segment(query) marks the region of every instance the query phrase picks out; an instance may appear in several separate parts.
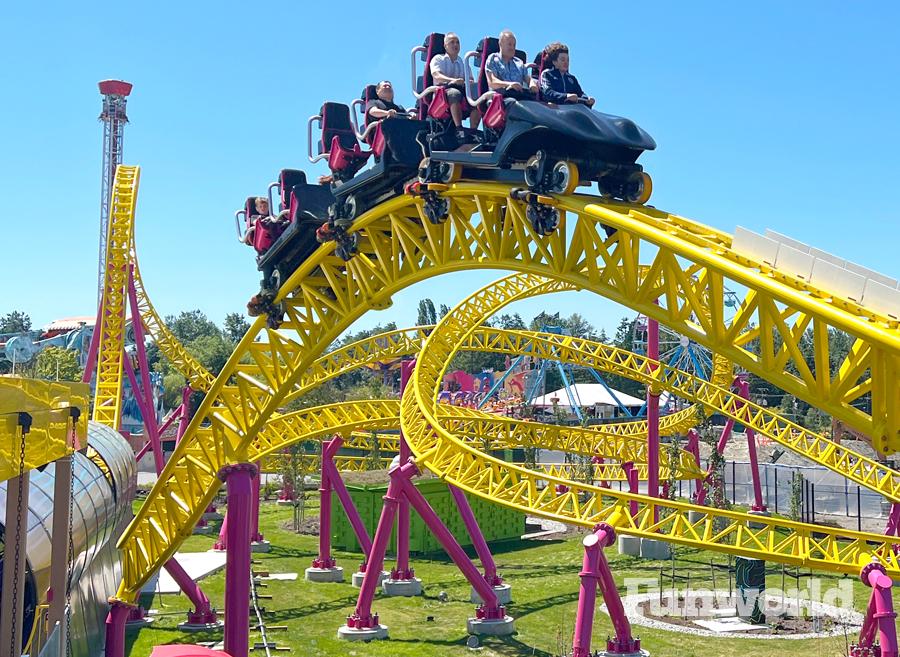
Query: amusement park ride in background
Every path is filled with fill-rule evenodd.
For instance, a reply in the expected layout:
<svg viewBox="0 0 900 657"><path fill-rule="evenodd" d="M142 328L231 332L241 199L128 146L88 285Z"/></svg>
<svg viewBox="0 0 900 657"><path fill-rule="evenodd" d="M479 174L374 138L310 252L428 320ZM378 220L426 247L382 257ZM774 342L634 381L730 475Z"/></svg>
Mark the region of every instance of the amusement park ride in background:
<svg viewBox="0 0 900 657"><path fill-rule="evenodd" d="M258 502L258 466L301 440L321 440L322 527L318 553L306 576L311 582L342 578L331 552L328 511L333 491L364 549L357 604L338 634L348 640L387 638L388 630L373 607L392 527L398 525L398 561L387 577L391 587L416 587L405 544L411 510L418 513L474 589L478 605L466 628L472 633L506 635L515 629L505 604L509 594L467 505L466 493L525 513L586 528L585 552L572 655L589 656L597 590L607 604L614 631L603 655L640 654L603 552L619 536L649 544L670 543L861 577L873 594L856 650L898 654L889 579L900 575L895 546L900 514L900 473L760 406L748 398L745 372L752 372L839 419L885 455L900 450L900 292L897 281L779 236L736 229L734 236L646 205L575 193L568 180L535 179L545 165L526 161L528 192L509 180L476 180L430 165L440 162L468 165L445 153L428 163L421 185L385 198L367 196L348 218L349 197L340 193L338 234L277 275L265 315L258 317L218 377L206 371L168 331L151 305L139 277L133 233L140 169L120 164L126 83L102 83L109 153L108 210L103 237L99 320L87 363L96 375L91 426L84 429L87 401L59 404L60 395L29 402L27 382L12 403L37 414L79 407L56 442L60 459L94 435L114 435L121 428L123 380L130 380L143 411L149 453L153 453L159 479L126 529L114 513L109 523L121 554L119 589L109 599L104 648L107 657L125 657L125 623L140 615L137 604L143 585L165 566L195 604L188 621L209 629L218 624L207 598L172 557L225 483L227 491L224 650L233 657L248 655L251 533ZM760 435L884 497L894 505L883 536L769 517L758 496L750 514L702 505L705 478L692 428L702 407L729 418L717 448L724 449L735 421L747 429L748 448ZM644 411L610 424L591 427L552 425L487 412L476 404L441 403L447 365L460 350L485 350L551 367L570 378L574 368L632 378L647 387ZM482 326L493 313L520 299L577 288L602 294L640 312L634 353L550 330L534 332L506 331ZM326 347L366 311L386 308L395 292L432 276L472 268L517 271L467 297L435 326L394 331L325 353ZM336 465L341 445L367 445L373 431L398 430L383 445L398 455L374 536L361 527ZM351 401L285 412L288 403L343 372L399 359L404 372L400 399ZM144 347L145 338L151 339L205 399L192 415L186 401L168 421L179 424L175 450L164 463ZM533 446L601 458L591 483L576 481L564 471L532 470L481 450L487 437L493 446ZM412 482L424 470L446 481L477 549L481 570L474 565ZM117 514L130 507L134 456L123 465L113 456L90 461L110 485ZM21 423L4 425L5 462L19 465L4 474L21 493L31 448ZM854 348L835 372L831 367L827 336L837 329L854 337ZM690 502L662 498L660 482L667 472L696 484ZM659 451L660 436L687 433L688 445L673 456ZM138 368L126 354L126 317L131 310ZM14 610L25 608L23 592L4 583L4 597ZM808 329L816 346L811 364L801 357L798 344ZM282 209L291 208L304 186L281 187ZM4 569L4 580L26 573L23 556L19 567ZM684 401L684 407L659 403L665 394ZM627 482L627 492L607 487L614 480ZM12 616L13 637L26 623ZM76 563L77 546L61 563ZM93 619L105 601L93 599ZM509 110L510 123L526 119ZM28 538L15 532L17 549ZM25 526L21 507L16 526Z"/></svg>

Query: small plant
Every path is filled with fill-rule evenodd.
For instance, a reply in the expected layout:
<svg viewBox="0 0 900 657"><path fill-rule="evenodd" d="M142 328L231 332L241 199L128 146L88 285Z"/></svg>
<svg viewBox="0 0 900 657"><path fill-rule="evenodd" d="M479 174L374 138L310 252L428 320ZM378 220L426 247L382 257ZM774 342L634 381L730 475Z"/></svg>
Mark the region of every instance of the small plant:
<svg viewBox="0 0 900 657"><path fill-rule="evenodd" d="M382 469L381 459L382 459L378 434L374 430L370 434L371 447L365 464L365 469L369 471Z"/></svg>
<svg viewBox="0 0 900 657"><path fill-rule="evenodd" d="M801 520L802 510L803 496L804 478L802 474L794 470L792 473L789 504L790 503L789 517L793 520L798 522Z"/></svg>

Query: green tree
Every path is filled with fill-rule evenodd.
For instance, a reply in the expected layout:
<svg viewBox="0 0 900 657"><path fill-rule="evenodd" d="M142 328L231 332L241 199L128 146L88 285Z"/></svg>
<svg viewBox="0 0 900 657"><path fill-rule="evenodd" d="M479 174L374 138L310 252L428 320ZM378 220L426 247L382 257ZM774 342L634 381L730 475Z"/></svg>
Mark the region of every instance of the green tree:
<svg viewBox="0 0 900 657"><path fill-rule="evenodd" d="M437 323L437 317L435 307L433 301L429 298L425 298L419 301L418 306L417 318L416 322L418 326L433 325Z"/></svg>
<svg viewBox="0 0 900 657"><path fill-rule="evenodd" d="M445 304L440 304L439 309L439 313L438 311L439 318L442 318L447 315L450 311L450 307Z"/></svg>
<svg viewBox="0 0 900 657"><path fill-rule="evenodd" d="M527 327L519 313L509 314L504 313L498 316L495 325L499 328L507 330L525 330Z"/></svg>
<svg viewBox="0 0 900 657"><path fill-rule="evenodd" d="M223 326L223 331L225 338L235 345L240 341L250 328L250 324L242 313L234 312L226 315Z"/></svg>
<svg viewBox="0 0 900 657"><path fill-rule="evenodd" d="M0 333L9 333L30 331L32 324L29 314L19 311L13 311L0 318Z"/></svg>
<svg viewBox="0 0 900 657"><path fill-rule="evenodd" d="M58 381L80 381L82 370L78 363L77 353L57 346L51 346L39 353L36 360L36 376L41 379Z"/></svg>
<svg viewBox="0 0 900 657"><path fill-rule="evenodd" d="M171 315L166 317L165 321L167 325L172 332L182 343L186 345L203 336L217 335L221 336L222 333L215 323L208 319L204 313L198 309L182 312L177 316Z"/></svg>

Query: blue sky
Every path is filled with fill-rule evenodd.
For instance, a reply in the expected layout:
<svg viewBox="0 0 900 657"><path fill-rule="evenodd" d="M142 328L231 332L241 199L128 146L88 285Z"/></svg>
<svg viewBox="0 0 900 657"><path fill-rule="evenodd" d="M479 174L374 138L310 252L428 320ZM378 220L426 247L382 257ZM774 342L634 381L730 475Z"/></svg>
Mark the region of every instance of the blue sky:
<svg viewBox="0 0 900 657"><path fill-rule="evenodd" d="M427 16L422 3L167 3L12 3L4 12L3 64L0 68L0 190L9 210L0 241L4 246L0 313L21 308L40 326L57 317L95 313L101 143L97 80L118 77L132 82L124 162L143 166L136 233L142 272L154 303L163 315L198 307L219 323L227 312L241 310L259 281L251 250L235 241L232 215L247 195L262 192L283 166L322 172L306 162L306 120L327 99L349 102L366 83L391 78L403 103L409 104L409 51L430 31L457 31L467 51L483 36L510 27L529 56L552 39L569 43L573 71L604 111L631 117L655 137L659 149L641 159L655 180L654 205L731 232L737 224L761 231L768 227L896 277L900 211L893 198L900 179L900 49L898 4L829 2L683 3L649 1L637 4L599 2L559 5L516 3L511 11L488 10L492 3L455 2L450 21ZM498 274L477 272L430 280L396 296L392 309L366 315L357 327L393 320L404 326L414 322L416 302L425 295L451 306ZM526 318L545 308L584 314L598 326L612 328L628 310L583 293L527 302L516 307Z"/></svg>

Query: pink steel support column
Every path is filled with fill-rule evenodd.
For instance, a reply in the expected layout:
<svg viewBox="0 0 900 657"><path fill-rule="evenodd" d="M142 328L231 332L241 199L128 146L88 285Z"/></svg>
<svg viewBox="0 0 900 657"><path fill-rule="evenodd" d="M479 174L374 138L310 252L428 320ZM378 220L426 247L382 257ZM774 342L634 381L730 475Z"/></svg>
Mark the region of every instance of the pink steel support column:
<svg viewBox="0 0 900 657"><path fill-rule="evenodd" d="M590 648L597 590L599 588L608 608L615 635L613 639L607 641L607 652L615 654L637 653L640 649L640 640L632 638L631 629L603 550L615 541L615 530L607 523L601 523L594 532L583 540L585 551L582 570L580 574L581 581L578 606L576 616L572 657L588 657L592 654Z"/></svg>
<svg viewBox="0 0 900 657"><path fill-rule="evenodd" d="M158 475L164 467L164 462L161 444L159 439L155 418L152 414L152 406L148 408L146 400L137 381L136 376L131 360L126 354L123 360L123 366L132 389L135 401L139 408L148 437L148 442L154 457L154 466Z"/></svg>
<svg viewBox="0 0 900 657"><path fill-rule="evenodd" d="M852 648L852 655L861 654L871 654L876 626L878 631L880 650L880 657L898 657L898 646L895 619L897 615L893 610L891 589L893 580L885 574L885 568L879 563L873 562L863 568L860 575L863 583L872 588L872 593L865 620L860 636L860 643ZM864 652L858 649L870 649Z"/></svg>
<svg viewBox="0 0 900 657"><path fill-rule="evenodd" d="M653 386L648 384L647 391L647 411L648 433L647 439L648 471L648 495L652 497L659 497L659 451L660 447L659 424L659 394L655 394ZM659 361L659 324L657 320L647 318L647 355L650 360ZM654 522L657 518L657 511L654 509ZM655 370L656 366L651 365L651 371Z"/></svg>
<svg viewBox="0 0 900 657"><path fill-rule="evenodd" d="M193 393L191 386L185 386L182 391L182 403L180 407L179 423L176 435L176 445L178 444L186 431L191 419L191 407L190 398Z"/></svg>
<svg viewBox="0 0 900 657"><path fill-rule="evenodd" d="M418 472L414 463L407 463L391 472L392 482L397 481L407 499L460 570L484 602L476 611L477 619L505 619L505 608L499 604L495 593L455 539L422 495L411 482L411 477Z"/></svg>
<svg viewBox="0 0 900 657"><path fill-rule="evenodd" d="M629 461L622 463L622 467L625 473L629 488L629 492L633 494L638 494L638 473L632 462ZM636 516L638 512L638 502L632 499L629 503L629 512L632 517Z"/></svg>
<svg viewBox="0 0 900 657"><path fill-rule="evenodd" d="M259 530L259 515L260 505L261 483L261 476L258 470L252 481L253 491L251 499L250 539L254 543L260 542L264 541L264 537Z"/></svg>
<svg viewBox="0 0 900 657"><path fill-rule="evenodd" d="M885 530L883 535L892 536L898 533L898 526L900 526L900 504L896 503L892 503L891 510L889 514Z"/></svg>
<svg viewBox="0 0 900 657"><path fill-rule="evenodd" d="M178 563L175 558L171 558L165 563L164 567L188 598L194 606L194 610L187 613L187 625L209 625L217 623L217 614L211 607L209 600L200 587Z"/></svg>
<svg viewBox="0 0 900 657"><path fill-rule="evenodd" d="M330 441L323 441L322 446L320 481L320 513L319 550L317 558L313 560L312 567L323 569L334 568L336 564L330 553L331 546L330 542L331 536L331 493L332 489L330 473L327 464L331 463L334 454L342 442L339 436Z"/></svg>
<svg viewBox="0 0 900 657"><path fill-rule="evenodd" d="M105 304L102 301L98 309L94 327L92 333L91 339L82 377L82 383L90 383L93 376L94 370L97 364L96 362L99 348L99 341L101 330L101 324L103 309Z"/></svg>
<svg viewBox="0 0 900 657"><path fill-rule="evenodd" d="M131 613L136 608L135 606L116 599L110 598L110 609L105 623L106 627L105 638L105 649L104 653L105 657L124 657L125 653L125 627Z"/></svg>
<svg viewBox="0 0 900 657"><path fill-rule="evenodd" d="M490 587L502 585L504 580L497 574L496 566L489 548L477 522L471 507L463 491L452 485L447 485L455 501L467 531L472 539L477 554L484 570L484 579Z"/></svg>
<svg viewBox="0 0 900 657"><path fill-rule="evenodd" d="M766 512L766 507L763 501L762 488L760 479L755 432L750 427L745 425L746 437L747 436L750 465L754 494L754 503L751 508L752 511L761 512ZM749 384L746 377L739 377L739 389L741 397L746 400L749 400Z"/></svg>
<svg viewBox="0 0 900 657"><path fill-rule="evenodd" d="M409 555L410 533L410 503L405 494L400 496L397 520L397 556L396 567L391 571L390 580L412 580L415 576L415 572L410 567ZM416 360L401 362L400 392L401 398L415 367ZM399 458L401 464L407 463L411 455L410 450L402 431L400 435Z"/></svg>
<svg viewBox="0 0 900 657"><path fill-rule="evenodd" d="M226 513L221 524L218 538L212 549L218 551L224 551L227 549L228 539L228 514Z"/></svg>
<svg viewBox="0 0 900 657"><path fill-rule="evenodd" d="M143 399L143 403L140 407L144 425L153 446L155 464L157 469L157 474L161 473L164 462L164 457L160 440L160 433L155 414L152 388L149 375L149 368L144 341L144 329L140 315L133 275L133 266L129 265L128 290L128 296L137 356L141 379L139 388L132 382L135 400ZM125 363L127 369L132 369L130 361L126 354ZM128 378L133 381L134 375L133 370Z"/></svg>
<svg viewBox="0 0 900 657"><path fill-rule="evenodd" d="M250 526L253 490L253 478L259 470L253 463L240 463L226 466L220 470L219 477L226 485L229 523L225 581L225 612L224 651L232 657L247 657L249 649L249 610L251 561Z"/></svg>
<svg viewBox="0 0 900 657"><path fill-rule="evenodd" d="M695 463L699 469L701 463L699 449L699 433L693 428L688 431L688 439L685 450L693 456ZM696 503L703 488L703 478L698 478L694 480L694 490L693 499Z"/></svg>
<svg viewBox="0 0 900 657"><path fill-rule="evenodd" d="M375 591L380 581L386 551L398 506L399 483L392 477L383 500L383 507L369 554L367 567L354 613L347 618L347 626L351 628L362 629L377 627L380 623L377 614L372 615L372 607Z"/></svg>

